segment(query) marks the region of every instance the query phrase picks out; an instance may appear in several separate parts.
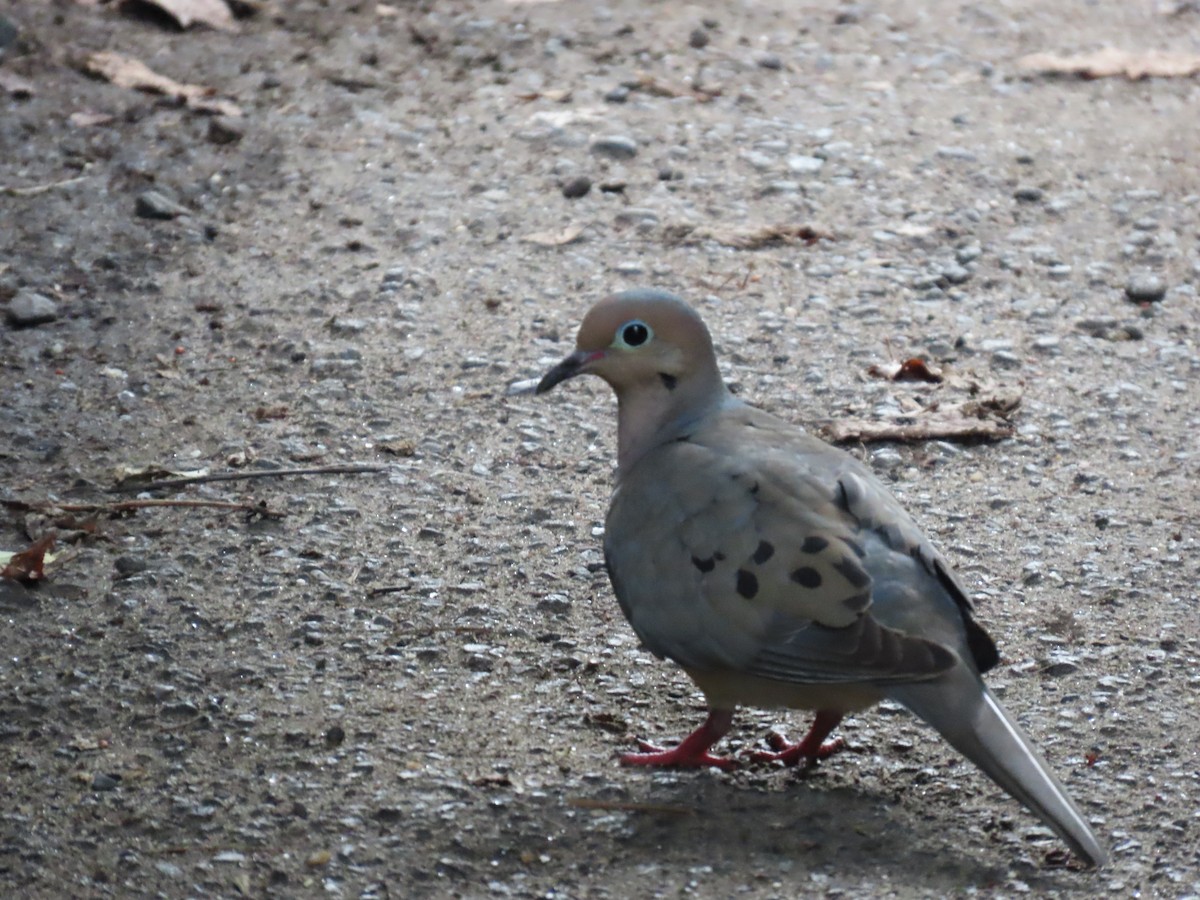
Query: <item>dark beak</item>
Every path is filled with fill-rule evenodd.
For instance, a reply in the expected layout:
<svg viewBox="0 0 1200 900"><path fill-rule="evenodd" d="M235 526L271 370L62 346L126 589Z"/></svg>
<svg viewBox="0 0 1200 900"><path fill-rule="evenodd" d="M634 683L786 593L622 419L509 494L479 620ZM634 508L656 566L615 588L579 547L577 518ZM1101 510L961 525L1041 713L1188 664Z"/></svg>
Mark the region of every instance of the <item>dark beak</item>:
<svg viewBox="0 0 1200 900"><path fill-rule="evenodd" d="M540 395L547 392L560 383L583 373L587 364L601 357L604 353L579 350L571 354L547 372L536 387L535 393Z"/></svg>

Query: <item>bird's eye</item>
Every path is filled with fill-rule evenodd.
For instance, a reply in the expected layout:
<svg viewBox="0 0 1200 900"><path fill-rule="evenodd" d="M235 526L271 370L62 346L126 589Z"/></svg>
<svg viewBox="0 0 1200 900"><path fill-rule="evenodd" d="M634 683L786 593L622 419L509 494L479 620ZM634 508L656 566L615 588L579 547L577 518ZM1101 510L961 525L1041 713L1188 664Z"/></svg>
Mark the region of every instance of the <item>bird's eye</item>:
<svg viewBox="0 0 1200 900"><path fill-rule="evenodd" d="M649 342L652 337L653 333L649 326L640 320L633 320L621 326L618 330L615 341L615 345L631 348L639 347Z"/></svg>

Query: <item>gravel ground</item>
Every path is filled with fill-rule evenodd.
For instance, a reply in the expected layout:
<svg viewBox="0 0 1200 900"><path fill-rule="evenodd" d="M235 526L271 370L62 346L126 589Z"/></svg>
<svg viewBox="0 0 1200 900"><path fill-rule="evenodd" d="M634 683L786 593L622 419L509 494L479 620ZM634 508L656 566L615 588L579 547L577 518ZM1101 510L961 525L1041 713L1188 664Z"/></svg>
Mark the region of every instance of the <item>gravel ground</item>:
<svg viewBox="0 0 1200 900"><path fill-rule="evenodd" d="M152 15L57 0L6 5L0 17L0 343L0 549L16 550L55 527L64 553L36 587L0 582L0 894L7 896L643 897L1195 896L1200 893L1200 619L1197 558L1200 83L1194 78L1084 80L1022 71L1022 55L1103 47L1197 53L1200 16L1190 4L890 3L404 2L391 5L269 1L234 34L175 30ZM575 383L542 399L520 389L568 351L581 313L605 292L643 284L675 290L703 310L734 388L771 411L809 425L910 415L955 389L881 381L869 366L921 355L957 378L1022 393L1005 440L858 445L961 572L1004 656L989 680L1033 735L1109 846L1114 860L1098 873L1065 866L1054 836L902 710L885 707L844 723L850 750L801 775L759 765L727 773L621 770L613 757L639 737L671 742L700 722L703 702L683 676L640 649L610 595L599 544L614 464L614 402L600 383ZM211 86L246 115L217 117L83 74L89 53L122 52L179 81ZM154 470L252 473L265 477L112 495L121 477ZM746 709L724 750L759 747L772 727L803 731L801 716ZM265 504L259 513L200 506L62 511L134 497ZM282 477L270 470L354 463L379 471ZM757 228L782 228L785 239L747 248L727 245Z"/></svg>

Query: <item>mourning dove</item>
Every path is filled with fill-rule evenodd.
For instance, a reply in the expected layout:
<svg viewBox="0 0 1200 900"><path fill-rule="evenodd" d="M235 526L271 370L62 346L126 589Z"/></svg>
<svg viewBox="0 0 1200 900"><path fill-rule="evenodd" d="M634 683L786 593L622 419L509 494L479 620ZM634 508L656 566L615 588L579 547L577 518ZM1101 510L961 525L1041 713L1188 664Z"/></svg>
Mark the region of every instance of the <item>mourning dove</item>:
<svg viewBox="0 0 1200 900"><path fill-rule="evenodd" d="M815 710L815 723L806 738L792 746L777 737L775 751L755 756L795 764L825 757L839 744L823 742L844 716L888 698L907 707L1058 833L1074 852L1094 866L1105 864L1106 853L1058 779L980 677L999 661L995 644L973 617L973 608L960 581L883 484L857 459L732 396L719 373L709 332L696 312L670 293L635 289L601 300L584 316L574 352L544 375L537 388L539 394L576 375L597 374L615 390L619 403L617 484L606 522L604 549L608 572L621 609L647 649L680 665L705 694L710 711L704 724L670 751L643 743L642 752L623 755L626 765L732 766L709 751L728 731L737 705Z"/></svg>

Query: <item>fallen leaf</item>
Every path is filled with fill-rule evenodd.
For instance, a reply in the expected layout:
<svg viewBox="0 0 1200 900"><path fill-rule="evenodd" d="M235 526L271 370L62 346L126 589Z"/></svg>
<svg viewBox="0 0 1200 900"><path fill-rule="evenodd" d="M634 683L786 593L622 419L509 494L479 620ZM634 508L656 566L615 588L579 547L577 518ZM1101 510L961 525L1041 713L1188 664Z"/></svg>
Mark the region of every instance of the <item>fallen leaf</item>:
<svg viewBox="0 0 1200 900"><path fill-rule="evenodd" d="M893 362L872 365L867 370L870 375L893 381L916 381L937 384L943 382L944 378L940 371L930 367L925 360L915 357L901 362Z"/></svg>
<svg viewBox="0 0 1200 900"><path fill-rule="evenodd" d="M0 553L0 561L5 563L0 572L0 577L29 583L45 578L44 565L53 561L54 556L48 553L55 543L55 533L50 533L36 541L24 550L14 553Z"/></svg>
<svg viewBox="0 0 1200 900"><path fill-rule="evenodd" d="M522 241L541 246L560 246L572 243L579 239L587 227L586 225L571 225L566 227L562 231L554 232L548 231L528 234L521 238Z"/></svg>
<svg viewBox="0 0 1200 900"><path fill-rule="evenodd" d="M235 32L239 30L228 5L222 0L125 0L125 5L145 5L157 8L176 21L181 28L186 29L197 23L208 26L214 29L229 32Z"/></svg>
<svg viewBox="0 0 1200 900"><path fill-rule="evenodd" d="M16 73L0 68L0 90L18 99L30 98L35 92L33 83Z"/></svg>
<svg viewBox="0 0 1200 900"><path fill-rule="evenodd" d="M1067 55L1048 53L1035 53L1020 58L1017 62L1019 68L1038 73L1076 75L1086 79L1117 76L1123 76L1131 80L1139 80L1149 77L1187 77L1200 72L1200 55L1159 51L1131 52L1112 47L1107 47L1090 53Z"/></svg>
<svg viewBox="0 0 1200 900"><path fill-rule="evenodd" d="M771 246L790 244L800 242L811 245L822 239L832 240L834 236L809 225L771 225L734 228L714 228L681 224L669 226L666 230L666 239L672 243L696 244L708 240L713 240L723 245L737 249L753 250Z"/></svg>
<svg viewBox="0 0 1200 900"><path fill-rule="evenodd" d="M117 86L177 97L189 107L197 111L237 117L243 115L241 110L236 104L215 97L215 88L181 83L155 72L138 60L110 51L99 51L88 56L84 64L86 71L105 79Z"/></svg>
<svg viewBox="0 0 1200 900"><path fill-rule="evenodd" d="M936 388L924 388L920 393L898 397L902 410L886 418L873 420L849 418L825 424L820 430L827 439L836 443L864 443L885 441L914 442L933 440L997 440L1012 436L1014 429L1010 419L1022 402L1021 388L1003 384L981 382L970 373L950 373ZM947 397L963 399L947 403Z"/></svg>

